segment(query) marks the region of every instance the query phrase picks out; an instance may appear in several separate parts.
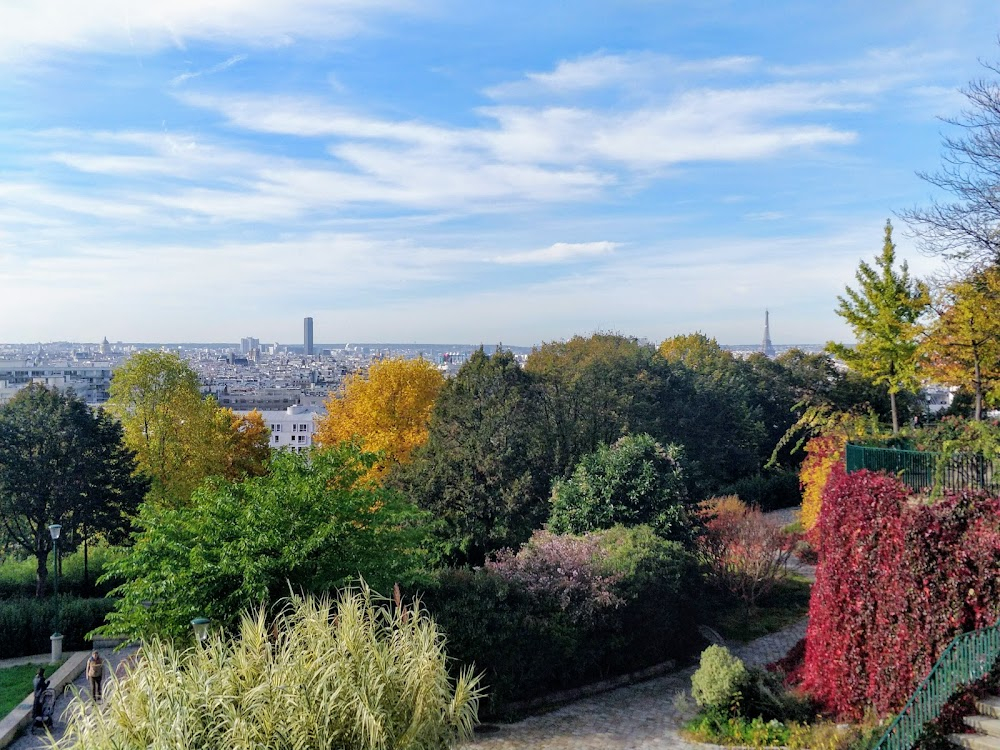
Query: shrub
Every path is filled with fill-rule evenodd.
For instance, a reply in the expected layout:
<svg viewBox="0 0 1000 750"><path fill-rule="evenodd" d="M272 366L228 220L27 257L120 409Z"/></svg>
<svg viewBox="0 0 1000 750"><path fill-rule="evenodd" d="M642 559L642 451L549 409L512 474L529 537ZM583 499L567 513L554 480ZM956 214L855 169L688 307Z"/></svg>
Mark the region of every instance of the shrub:
<svg viewBox="0 0 1000 750"><path fill-rule="evenodd" d="M698 540L698 550L705 563L708 579L722 590L731 593L750 607L761 597L773 590L776 584L787 576L787 562L796 542L796 537L785 533L778 524L767 518L758 508L750 508L731 497L711 500L701 504L700 511L705 523L705 530Z"/></svg>
<svg viewBox="0 0 1000 750"><path fill-rule="evenodd" d="M863 471L847 474L837 467L825 492L819 522L819 564L811 602L803 684L832 712L857 718L867 705L882 714L898 711L954 635L996 622L1000 614L1000 500L969 492L947 496L932 505L908 505L905 487L894 477Z"/></svg>
<svg viewBox="0 0 1000 750"><path fill-rule="evenodd" d="M501 551L486 567L507 581L522 588L538 599L551 601L567 614L571 622L578 624L592 623L598 619L602 611L617 608L623 601L613 590L623 575L611 571L607 561L608 553L601 545L600 537L594 534L579 536L554 534L538 530L516 555L512 550Z"/></svg>
<svg viewBox="0 0 1000 750"><path fill-rule="evenodd" d="M107 599L84 599L60 595L58 605L54 598L39 599L27 598L0 600L0 659L50 653L50 635L57 630L64 635L63 646L65 650L86 650L91 646L86 638L88 633L103 623L106 615L113 609L114 603Z"/></svg>
<svg viewBox="0 0 1000 750"><path fill-rule="evenodd" d="M697 642L692 603L692 590L698 574L694 559L677 543L661 539L647 526L627 529L620 527L575 538L539 533L516 556L506 555L483 570L442 570L422 597L448 638L449 654L460 664L475 664L490 687L489 714L500 714L511 701L527 700L552 691L578 686L593 680L688 655Z"/></svg>
<svg viewBox="0 0 1000 750"><path fill-rule="evenodd" d="M115 585L111 583L97 584L97 580L104 574L106 565L121 556L121 549L109 547L102 544L91 544L88 551L87 572L87 582L84 576L84 555L82 549L69 554L61 555L61 570L59 578L59 593L80 596L106 595ZM9 555L0 559L0 600L24 597L33 597L36 589L36 572L37 562L34 557L23 559L14 555ZM47 586L52 587L52 573L50 568Z"/></svg>
<svg viewBox="0 0 1000 750"><path fill-rule="evenodd" d="M726 647L712 644L702 652L698 669L691 678L693 697L699 706L706 708L727 711L738 704L742 697L742 691L747 682L748 673L743 661L734 655Z"/></svg>
<svg viewBox="0 0 1000 750"><path fill-rule="evenodd" d="M689 541L691 537L691 524L684 506L687 497L683 470L681 465L682 449L675 445L662 446L647 434L623 437L611 446L602 445L596 451L581 458L569 479L556 481L552 491L552 509L548 526L553 532L578 534L619 525L632 526L648 524L662 537L678 541Z"/></svg>
<svg viewBox="0 0 1000 750"><path fill-rule="evenodd" d="M236 638L228 640L217 634L203 646L185 647L156 638L144 644L139 659L105 697L105 710L94 711L83 701L75 701L62 747L99 750L122 747L189 746L208 750L239 747L295 747L356 749L445 747L471 736L480 696L479 679L465 669L455 681L448 676L443 638L420 605L402 607L378 598L366 587L341 593L334 607L329 599L294 598L271 620L264 609L243 615Z"/></svg>

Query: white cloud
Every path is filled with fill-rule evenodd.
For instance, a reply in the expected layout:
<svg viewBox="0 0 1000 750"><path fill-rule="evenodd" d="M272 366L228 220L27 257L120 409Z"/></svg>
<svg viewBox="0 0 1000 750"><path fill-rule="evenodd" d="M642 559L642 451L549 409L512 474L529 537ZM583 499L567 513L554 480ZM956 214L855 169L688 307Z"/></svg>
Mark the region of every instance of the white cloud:
<svg viewBox="0 0 1000 750"><path fill-rule="evenodd" d="M412 11L418 6L409 0L214 0L124 0L32 0L28 2L0 2L0 61L9 63L30 60L40 55L69 51L96 51L105 53L152 52L170 46L182 48L190 41L224 42L260 46L280 46L296 38L331 39L350 37L364 30L366 21L372 14L387 11Z"/></svg>
<svg viewBox="0 0 1000 750"><path fill-rule="evenodd" d="M500 84L486 89L485 94L496 99L505 99L549 95L569 95L606 88L625 88L630 90L663 89L666 84L672 84L683 78L686 82L695 77L745 73L757 68L760 62L758 58L749 56L732 56L694 60L683 60L667 55L644 52L624 54L610 54L601 52L569 60L560 60L552 71L527 73L524 79Z"/></svg>
<svg viewBox="0 0 1000 750"><path fill-rule="evenodd" d="M606 241L583 243L570 243L560 242L540 249L495 256L493 262L501 264L556 264L593 258L612 254L620 244Z"/></svg>

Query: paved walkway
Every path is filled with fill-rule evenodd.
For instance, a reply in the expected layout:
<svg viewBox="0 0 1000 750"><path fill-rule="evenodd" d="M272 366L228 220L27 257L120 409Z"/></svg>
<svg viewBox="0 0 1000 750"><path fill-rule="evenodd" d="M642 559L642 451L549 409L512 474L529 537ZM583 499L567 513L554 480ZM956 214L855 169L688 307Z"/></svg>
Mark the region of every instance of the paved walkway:
<svg viewBox="0 0 1000 750"><path fill-rule="evenodd" d="M64 715L71 701L76 699L77 693L80 699L90 702L89 683L84 672L56 701L53 735L57 740L61 738L65 729L65 722ZM28 731L8 746L8 750L39 750L52 747L50 740L44 735L32 735ZM130 647L117 652L110 650L101 650L101 654L107 663L104 682L105 689L109 685L111 672L117 669L123 660L132 656L136 651L136 647ZM27 661L36 660L47 661L48 656L41 657L30 657ZM26 692L31 693L30 684Z"/></svg>
<svg viewBox="0 0 1000 750"><path fill-rule="evenodd" d="M693 667L652 680L581 700L541 716L535 716L514 724L480 728L474 741L463 746L462 750L703 750L705 746L688 743L680 737L679 730L683 723L695 715L695 705L688 694ZM785 629L732 649L749 665L762 665L782 657L805 633L807 620L803 620Z"/></svg>

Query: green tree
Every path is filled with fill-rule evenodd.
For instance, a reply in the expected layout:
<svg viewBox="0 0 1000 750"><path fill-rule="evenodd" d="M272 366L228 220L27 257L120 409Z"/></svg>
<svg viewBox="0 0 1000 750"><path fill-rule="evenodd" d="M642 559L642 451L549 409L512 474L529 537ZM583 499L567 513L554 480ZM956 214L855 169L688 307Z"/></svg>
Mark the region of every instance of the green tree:
<svg viewBox="0 0 1000 750"><path fill-rule="evenodd" d="M413 451L411 464L398 466L390 482L401 489L421 507L430 511L439 520L445 553L451 562L481 565L491 551L523 544L548 516L547 499L552 473L540 390L533 378L520 367L510 352L500 351L489 357L480 348L443 387L432 412L427 443Z"/></svg>
<svg viewBox="0 0 1000 750"><path fill-rule="evenodd" d="M876 259L874 268L864 261L860 262L856 277L859 289L846 288L846 296L837 297L839 304L836 311L853 329L857 342L853 347L829 341L827 350L844 361L850 368L877 384L885 385L889 394L894 434L899 431L899 412L897 404L897 393L916 390L918 385L916 356L920 327L917 323L929 304L929 290L924 282L910 278L906 261L895 271L896 247L892 240L892 224L886 221L883 251Z"/></svg>
<svg viewBox="0 0 1000 750"><path fill-rule="evenodd" d="M690 541L692 524L685 507L687 496L681 460L682 450L674 445L663 447L647 434L621 438L611 446L602 445L594 452L583 457L569 478L555 482L552 492L552 508L548 526L551 531L560 534L579 534L620 525L628 527L647 524L663 538L676 541Z"/></svg>
<svg viewBox="0 0 1000 750"><path fill-rule="evenodd" d="M767 396L753 370L747 363L721 348L715 339L697 333L672 337L661 343L658 352L678 377L683 372L689 383L690 395L671 404L673 411L687 411L683 418L677 421L678 433L659 435L660 439L683 444L689 457L693 488L701 495L707 495L736 480L759 472L773 446L763 415L767 405Z"/></svg>
<svg viewBox="0 0 1000 750"><path fill-rule="evenodd" d="M244 607L273 602L293 591L324 592L362 576L378 588L390 588L395 581L408 581L421 568L426 550L422 515L399 494L358 481L378 459L347 443L310 453L275 452L268 475L231 483L216 477L195 490L188 505L175 508L145 503L136 524L141 528L127 554L108 566L108 578L125 581L113 592L119 601L109 617L106 633L143 638L154 632L174 636L186 633L192 618L204 615L227 627L235 624Z"/></svg>
<svg viewBox="0 0 1000 750"><path fill-rule="evenodd" d="M586 338L577 335L568 341L546 343L529 354L525 370L536 377L544 390L545 398L542 402L550 436L556 471L561 474L568 473L582 456L595 450L599 445L613 442L627 433L648 431L647 420L653 416L650 402L654 392L654 350L634 338L612 333L599 333Z"/></svg>
<svg viewBox="0 0 1000 750"><path fill-rule="evenodd" d="M52 547L48 526L56 522L64 527L63 549L69 549L96 533L122 534L142 497L144 485L133 477L135 465L133 454L123 446L119 426L101 412L93 413L78 397L33 384L20 391L0 411L0 522L8 539L36 559L36 596L43 596L47 575L46 559Z"/></svg>
<svg viewBox="0 0 1000 750"><path fill-rule="evenodd" d="M151 481L150 496L154 501L174 506L185 503L192 492L205 477L222 472L218 445L214 444L213 436L217 435L212 406L203 398L196 373L174 353L149 350L134 354L113 374L108 409L121 421L127 445L136 452L139 468Z"/></svg>

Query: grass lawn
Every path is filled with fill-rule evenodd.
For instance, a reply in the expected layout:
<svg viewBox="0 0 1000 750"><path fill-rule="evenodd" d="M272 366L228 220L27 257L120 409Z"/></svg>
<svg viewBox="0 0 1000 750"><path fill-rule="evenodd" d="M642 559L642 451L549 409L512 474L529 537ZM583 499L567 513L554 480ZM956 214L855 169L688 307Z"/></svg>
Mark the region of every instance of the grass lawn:
<svg viewBox="0 0 1000 750"><path fill-rule="evenodd" d="M48 679L63 662L53 665L47 664L28 664L0 669L0 718L4 717L19 704L32 692L34 676L39 666L44 666Z"/></svg>
<svg viewBox="0 0 1000 750"><path fill-rule="evenodd" d="M811 583L805 578L794 575L778 584L772 592L758 601L756 605L748 610L741 602L717 593L708 594L703 601L704 619L726 639L744 642L775 632L799 620L808 614Z"/></svg>

